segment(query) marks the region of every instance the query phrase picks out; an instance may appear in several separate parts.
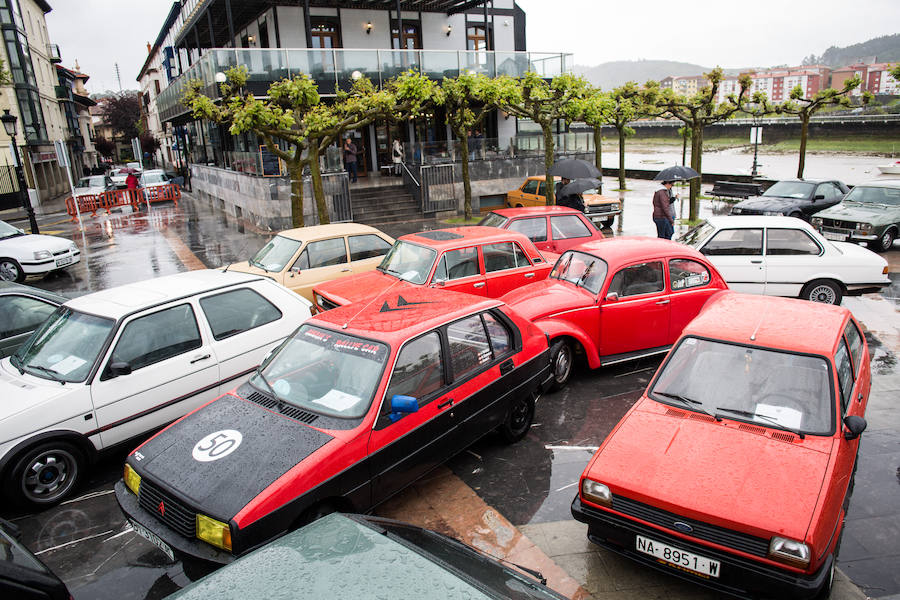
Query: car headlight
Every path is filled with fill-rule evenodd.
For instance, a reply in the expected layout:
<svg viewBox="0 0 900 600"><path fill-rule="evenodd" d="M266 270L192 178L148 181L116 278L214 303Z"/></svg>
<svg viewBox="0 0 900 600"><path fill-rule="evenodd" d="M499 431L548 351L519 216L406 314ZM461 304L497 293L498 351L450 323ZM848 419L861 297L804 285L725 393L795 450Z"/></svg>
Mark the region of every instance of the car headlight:
<svg viewBox="0 0 900 600"><path fill-rule="evenodd" d="M139 495L139 493L141 482L141 477L127 462L124 467L124 474L123 478L126 485L135 495Z"/></svg>
<svg viewBox="0 0 900 600"><path fill-rule="evenodd" d="M612 505L612 495L608 487L604 484L585 478L582 482L582 494L584 498L594 503L611 507Z"/></svg>
<svg viewBox="0 0 900 600"><path fill-rule="evenodd" d="M40 250L42 251L35 251L33 255L35 260L48 259L52 257L52 256L51 252L44 250Z"/></svg>
<svg viewBox="0 0 900 600"><path fill-rule="evenodd" d="M766 216L783 216L784 213L780 211L765 211L762 213Z"/></svg>
<svg viewBox="0 0 900 600"><path fill-rule="evenodd" d="M786 538L776 536L771 539L768 554L769 558L799 567L808 567L810 559L810 553L808 545L802 542Z"/></svg>
<svg viewBox="0 0 900 600"><path fill-rule="evenodd" d="M230 552L232 548L231 534L229 525L209 517L201 514L196 514L196 537L199 539L219 548Z"/></svg>
<svg viewBox="0 0 900 600"><path fill-rule="evenodd" d="M868 223L857 223L856 230L863 234L871 234L873 231L873 226Z"/></svg>
<svg viewBox="0 0 900 600"><path fill-rule="evenodd" d="M823 226L823 218L819 217L813 217L811 220L811 225L816 228L819 228Z"/></svg>
<svg viewBox="0 0 900 600"><path fill-rule="evenodd" d="M731 211L732 214L742 214L742 209L738 207L733 207Z"/></svg>
<svg viewBox="0 0 900 600"><path fill-rule="evenodd" d="M76 245L73 242L70 247L70 252L74 253L78 253L79 251Z"/></svg>

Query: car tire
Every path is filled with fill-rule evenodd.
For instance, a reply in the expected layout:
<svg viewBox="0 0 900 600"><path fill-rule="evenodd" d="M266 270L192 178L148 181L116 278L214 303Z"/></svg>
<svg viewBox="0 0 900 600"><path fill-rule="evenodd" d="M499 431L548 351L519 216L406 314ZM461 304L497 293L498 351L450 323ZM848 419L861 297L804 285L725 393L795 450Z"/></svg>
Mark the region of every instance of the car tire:
<svg viewBox="0 0 900 600"><path fill-rule="evenodd" d="M815 597L815 600L827 600L830 598L833 585L836 566L836 560L837 554L835 553L831 561L831 566L825 582L822 588L818 592Z"/></svg>
<svg viewBox="0 0 900 600"><path fill-rule="evenodd" d="M303 514L300 524L303 525L311 523L321 518L338 511L337 507L329 502L321 502L306 510Z"/></svg>
<svg viewBox="0 0 900 600"><path fill-rule="evenodd" d="M800 298L806 300L813 302L827 303L837 305L841 303L843 293L840 285L835 281L823 279L811 281L804 286L801 292Z"/></svg>
<svg viewBox="0 0 900 600"><path fill-rule="evenodd" d="M57 504L72 492L79 484L86 464L82 451L71 443L61 440L52 440L32 447L20 454L11 471L11 477L6 481L7 489L14 500L29 506L44 508Z"/></svg>
<svg viewBox="0 0 900 600"><path fill-rule="evenodd" d="M896 232L892 227L888 227L882 234L879 239L869 244L871 249L877 252L886 252L892 248L894 240L896 239Z"/></svg>
<svg viewBox="0 0 900 600"><path fill-rule="evenodd" d="M551 391L557 391L566 385L571 375L574 357L571 345L567 340L560 339L553 342L550 349L550 353L551 371L553 378L551 386Z"/></svg>
<svg viewBox="0 0 900 600"><path fill-rule="evenodd" d="M533 396L527 395L516 399L511 406L504 422L499 428L499 432L501 436L506 443L514 443L522 439L527 434L531 427L533 420L535 409L535 400Z"/></svg>
<svg viewBox="0 0 900 600"><path fill-rule="evenodd" d="M25 274L20 265L15 259L9 258L0 258L0 280L21 283L25 278Z"/></svg>

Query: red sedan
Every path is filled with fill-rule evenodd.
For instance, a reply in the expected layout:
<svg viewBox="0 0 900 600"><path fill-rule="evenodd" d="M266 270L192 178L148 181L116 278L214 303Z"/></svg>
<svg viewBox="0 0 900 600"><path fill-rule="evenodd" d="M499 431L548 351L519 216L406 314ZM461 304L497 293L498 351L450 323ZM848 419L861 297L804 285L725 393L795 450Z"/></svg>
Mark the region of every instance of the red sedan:
<svg viewBox="0 0 900 600"><path fill-rule="evenodd" d="M568 207L556 206L505 208L491 211L478 224L482 226L490 226L520 232L527 236L539 250L561 253L577 245L596 239L603 239L603 234L582 212Z"/></svg>
<svg viewBox="0 0 900 600"><path fill-rule="evenodd" d="M547 333L551 340L551 352L556 388L564 385L570 376L575 353L582 357L591 369L666 351L712 295L727 288L725 281L707 259L694 249L672 241L655 238L619 237L590 242L577 246L560 257L546 280L522 288L504 296L504 301Z"/></svg>
<svg viewBox="0 0 900 600"><path fill-rule="evenodd" d="M869 351L861 329L848 309L793 300L727 292L711 300L697 318L689 324L644 394L607 437L582 474L579 494L571 505L574 518L588 525L588 539L647 566L741 597L792 598L828 598L853 481L856 458L871 384Z"/></svg>
<svg viewBox="0 0 900 600"><path fill-rule="evenodd" d="M502 231L492 227L472 226L426 231L399 237L375 271L353 275L322 283L313 288L314 302L318 310L326 310L351 303L370 299L384 293L422 286L462 292L495 298L531 282L545 280L551 269L557 254L541 253L527 237L515 231Z"/></svg>

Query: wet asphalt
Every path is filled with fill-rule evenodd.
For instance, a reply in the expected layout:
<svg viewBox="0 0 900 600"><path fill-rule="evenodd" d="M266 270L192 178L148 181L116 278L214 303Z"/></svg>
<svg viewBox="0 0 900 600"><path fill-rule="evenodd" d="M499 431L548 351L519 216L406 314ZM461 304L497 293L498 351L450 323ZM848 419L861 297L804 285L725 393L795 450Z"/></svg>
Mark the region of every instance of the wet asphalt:
<svg viewBox="0 0 900 600"><path fill-rule="evenodd" d="M523 441L506 447L490 435L451 460L447 466L480 496L516 526L567 520L579 476L593 452L646 387L661 359L647 359L597 371L579 370L568 387L539 400L533 428ZM3 506L0 515L12 519L23 531L23 542L66 582L76 599L159 599L208 572L206 566L168 562L162 553L129 530L111 492L130 447L103 456L77 498L40 513L11 512ZM859 464L838 566L868 595L875 598L900 594L900 469L900 415L895 400L900 389L896 353L900 351L900 273L891 276L895 283L880 295L845 299L844 304L864 323L873 359L873 385L866 416L869 424L861 445ZM271 236L220 212L210 205L186 194L178 206L156 205L148 215L116 213L87 220L83 233L57 213L40 217L42 231L74 240L82 250L82 263L66 271L27 283L72 297L119 284L186 270L171 240L181 240L206 267L217 267L248 258ZM621 228L606 234L653 234L648 204L655 186L650 182L629 181L634 190L623 194L626 208ZM383 226L384 231L394 236L440 225L432 220ZM727 204L704 201L702 214L728 212ZM900 245L886 255L893 266L900 263ZM607 188L616 186L608 177Z"/></svg>

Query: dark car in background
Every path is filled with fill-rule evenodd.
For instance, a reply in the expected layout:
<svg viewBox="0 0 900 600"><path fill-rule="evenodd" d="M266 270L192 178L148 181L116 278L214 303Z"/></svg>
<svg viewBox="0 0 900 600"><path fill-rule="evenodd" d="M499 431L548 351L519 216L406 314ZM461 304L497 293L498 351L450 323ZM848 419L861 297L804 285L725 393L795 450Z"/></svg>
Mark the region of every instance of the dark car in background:
<svg viewBox="0 0 900 600"><path fill-rule="evenodd" d="M29 286L0 280L0 359L13 353L43 321L68 299L60 295Z"/></svg>
<svg viewBox="0 0 900 600"><path fill-rule="evenodd" d="M41 562L23 545L19 541L20 533L18 527L0 518L0 598L20 600L38 599L47 600L72 600L64 583Z"/></svg>
<svg viewBox="0 0 900 600"><path fill-rule="evenodd" d="M847 185L837 180L805 180L795 179L778 181L770 187L760 196L741 201L732 208L731 214L740 215L792 216L809 221L811 215L839 203L849 189Z"/></svg>

